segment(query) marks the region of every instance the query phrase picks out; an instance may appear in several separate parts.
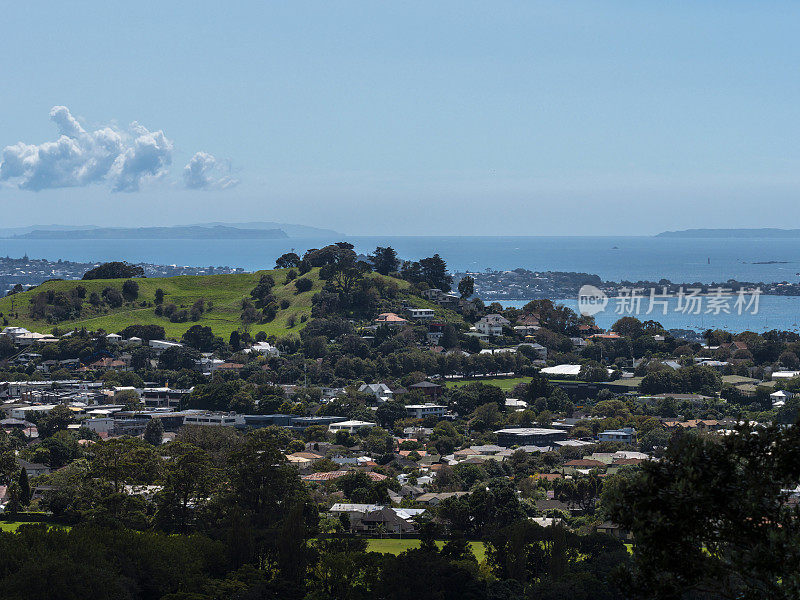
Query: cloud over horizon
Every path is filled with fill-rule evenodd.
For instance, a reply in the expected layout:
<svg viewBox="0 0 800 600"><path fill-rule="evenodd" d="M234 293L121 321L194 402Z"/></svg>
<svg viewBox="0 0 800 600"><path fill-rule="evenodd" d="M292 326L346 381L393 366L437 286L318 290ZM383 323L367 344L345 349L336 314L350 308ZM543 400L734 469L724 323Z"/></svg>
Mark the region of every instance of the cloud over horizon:
<svg viewBox="0 0 800 600"><path fill-rule="evenodd" d="M222 166L215 156L205 152L197 152L190 160L184 168L183 173L184 183L187 189L226 189L237 185L239 181L227 175L221 174Z"/></svg>
<svg viewBox="0 0 800 600"><path fill-rule="evenodd" d="M172 162L174 143L160 130L152 131L135 121L126 129L108 126L87 132L65 106L54 106L50 112L50 118L56 125L59 135L57 140L36 144L18 143L4 147L0 156L0 182L9 182L24 190L37 191L49 189L85 186L98 183L108 183L114 192L136 192L145 182L167 177ZM189 189L223 189L234 186L238 181L219 173L221 165L213 155L198 151L184 169L184 182Z"/></svg>

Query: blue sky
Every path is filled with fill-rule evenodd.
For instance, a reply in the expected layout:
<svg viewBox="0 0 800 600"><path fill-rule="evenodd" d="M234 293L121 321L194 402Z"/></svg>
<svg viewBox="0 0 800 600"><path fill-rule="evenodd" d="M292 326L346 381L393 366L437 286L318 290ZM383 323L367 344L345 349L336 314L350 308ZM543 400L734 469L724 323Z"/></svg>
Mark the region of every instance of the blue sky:
<svg viewBox="0 0 800 600"><path fill-rule="evenodd" d="M777 2L302 2L161 2L6 3L0 23L0 145L6 165L0 165L0 200L7 226L37 223L144 225L213 221L273 220L329 227L352 234L643 234L688 227L796 226L800 215L799 93L800 89L800 4ZM71 114L81 131L72 161L25 162L72 124ZM113 131L115 148L97 164L101 131Z"/></svg>

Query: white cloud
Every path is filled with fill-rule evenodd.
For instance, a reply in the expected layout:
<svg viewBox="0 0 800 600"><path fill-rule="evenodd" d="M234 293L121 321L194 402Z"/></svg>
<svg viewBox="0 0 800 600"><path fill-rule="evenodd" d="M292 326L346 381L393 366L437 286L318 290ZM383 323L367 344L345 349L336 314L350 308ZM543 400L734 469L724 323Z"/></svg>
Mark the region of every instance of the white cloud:
<svg viewBox="0 0 800 600"><path fill-rule="evenodd" d="M110 171L114 182L113 187L114 191L138 191L141 179L148 177L158 177L166 173L166 168L171 164L173 145L166 137L162 131L151 132L137 123L133 123L131 127L134 137L130 143L116 159Z"/></svg>
<svg viewBox="0 0 800 600"><path fill-rule="evenodd" d="M205 152L197 152L184 167L183 171L183 175L185 186L190 189L224 189L232 187L238 184L238 180L222 173L222 166L213 155Z"/></svg>
<svg viewBox="0 0 800 600"><path fill-rule="evenodd" d="M55 106L50 113L50 118L56 124L59 134L58 139L37 145L22 142L4 147L0 156L0 181L8 181L23 189L36 191L54 188L82 186L106 181L116 191L138 191L143 181L165 176L172 162L173 144L161 130L151 131L134 121L126 130L108 126L87 132L65 106Z"/></svg>

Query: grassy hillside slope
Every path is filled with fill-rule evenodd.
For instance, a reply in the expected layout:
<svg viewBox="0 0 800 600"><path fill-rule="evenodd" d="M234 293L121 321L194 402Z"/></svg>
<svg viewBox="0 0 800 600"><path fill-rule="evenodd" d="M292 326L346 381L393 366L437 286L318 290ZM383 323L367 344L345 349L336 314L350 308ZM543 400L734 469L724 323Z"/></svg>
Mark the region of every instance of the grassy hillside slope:
<svg viewBox="0 0 800 600"><path fill-rule="evenodd" d="M270 273L276 282L272 292L279 302L285 299L291 303L288 308L279 310L275 319L268 323L252 324L251 334L261 331L280 336L298 332L304 324L299 321L302 315L311 316L311 297L322 288L317 268L305 275L314 284L311 290L297 295L293 282L284 285L287 269L278 269L247 274L196 276L183 276L167 278L143 278L134 280L139 284L139 297L133 302L116 309L102 308L97 312L88 301L84 301L81 316L78 320L62 321L56 325L62 330L84 327L91 330L102 329L109 332L117 332L132 324L156 324L164 327L168 337L178 339L192 325L210 326L216 334L226 338L240 326L241 300L249 295L263 273ZM93 292L101 293L106 286L121 289L124 280L49 281L29 291L0 299L0 311L11 325L21 326L33 331L48 333L55 325L42 320L32 320L29 314L30 299L37 293L49 290L66 292L80 285L87 289L87 298ZM165 292L164 304L172 303L181 308L190 309L194 302L202 298L214 304L197 322L173 323L167 318L155 315L154 294L159 287ZM286 320L294 316L297 324L290 328Z"/></svg>

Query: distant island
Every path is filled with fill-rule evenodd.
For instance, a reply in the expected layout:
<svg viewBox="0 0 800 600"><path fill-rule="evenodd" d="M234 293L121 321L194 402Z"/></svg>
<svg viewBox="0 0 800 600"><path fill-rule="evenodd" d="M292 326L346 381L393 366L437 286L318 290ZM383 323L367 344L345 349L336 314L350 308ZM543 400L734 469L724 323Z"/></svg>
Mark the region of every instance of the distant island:
<svg viewBox="0 0 800 600"><path fill-rule="evenodd" d="M245 229L229 226L217 225L215 226L184 226L162 227L119 228L114 227L73 230L35 230L10 237L11 239L50 240L123 239L285 239L289 237L282 229Z"/></svg>
<svg viewBox="0 0 800 600"><path fill-rule="evenodd" d="M253 221L251 222L233 223L217 222L192 224L203 227L224 226L246 229L281 229L291 238L345 237L346 235L331 229L321 228L304 225L273 222Z"/></svg>
<svg viewBox="0 0 800 600"><path fill-rule="evenodd" d="M659 233L654 237L679 238L800 238L800 229L764 228L715 229L709 228L699 228L674 231L668 231Z"/></svg>
<svg viewBox="0 0 800 600"><path fill-rule="evenodd" d="M100 227L96 225L34 225L19 227L0 228L0 239L146 239L163 237L185 239L246 239L325 238L344 237L344 235L334 230L303 225L273 222L253 221L241 223L216 222L154 227L123 228L119 227Z"/></svg>

